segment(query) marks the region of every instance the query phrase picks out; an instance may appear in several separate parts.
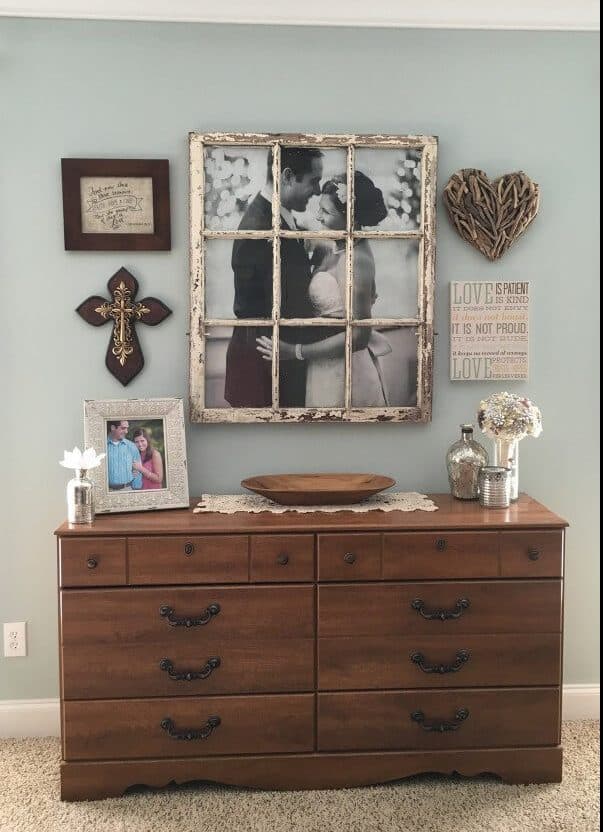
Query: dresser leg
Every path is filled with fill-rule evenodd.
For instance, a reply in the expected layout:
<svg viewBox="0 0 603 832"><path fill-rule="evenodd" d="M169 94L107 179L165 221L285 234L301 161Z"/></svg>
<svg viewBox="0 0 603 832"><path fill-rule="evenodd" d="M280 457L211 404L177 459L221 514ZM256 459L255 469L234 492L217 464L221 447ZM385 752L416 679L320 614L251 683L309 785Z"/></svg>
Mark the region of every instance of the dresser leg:
<svg viewBox="0 0 603 832"><path fill-rule="evenodd" d="M512 762L499 764L493 773L499 775L504 782L510 784L526 784L557 783L562 781L563 748L559 747L530 749L528 754L523 750L517 750L516 757Z"/></svg>
<svg viewBox="0 0 603 832"><path fill-rule="evenodd" d="M61 800L66 801L100 800L100 799L121 796L129 786L135 783L131 778L131 771L123 769L123 776L120 776L119 768L113 765L88 763L84 764L78 764L62 763L60 772L61 794Z"/></svg>

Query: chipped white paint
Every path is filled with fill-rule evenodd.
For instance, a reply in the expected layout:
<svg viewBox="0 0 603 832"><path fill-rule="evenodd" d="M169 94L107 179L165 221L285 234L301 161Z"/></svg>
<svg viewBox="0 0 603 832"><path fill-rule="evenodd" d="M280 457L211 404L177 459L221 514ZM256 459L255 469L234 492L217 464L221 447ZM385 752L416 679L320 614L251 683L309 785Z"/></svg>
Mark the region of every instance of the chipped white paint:
<svg viewBox="0 0 603 832"><path fill-rule="evenodd" d="M435 203L437 152L437 138L428 136L300 134L213 133L209 134L190 133L190 265L191 269L190 372L190 416L192 422L369 422L392 421L428 422L431 418L433 365L433 302L435 278ZM279 409L279 348L278 329L281 303L280 282L281 262L280 237L310 239L346 239L346 309L344 318L287 319L287 326L315 326L346 327L345 408ZM204 225L204 145L241 146L259 145L273 147L273 229L269 231L206 231ZM346 147L348 181L347 230L343 232L320 231L304 232L280 231L280 150L281 146ZM421 149L422 179L421 230L410 232L354 231L354 175L355 147ZM219 238L273 239L273 303L271 320L249 319L230 320L205 318L204 265L204 240ZM205 408L205 333L208 326L272 326L273 336L272 369L272 408ZM414 327L417 331L417 407L357 408L352 407L351 374L352 356L352 326L376 326ZM401 319L382 318L355 321L353 317L353 297L354 239L415 239L419 240L418 317Z"/></svg>

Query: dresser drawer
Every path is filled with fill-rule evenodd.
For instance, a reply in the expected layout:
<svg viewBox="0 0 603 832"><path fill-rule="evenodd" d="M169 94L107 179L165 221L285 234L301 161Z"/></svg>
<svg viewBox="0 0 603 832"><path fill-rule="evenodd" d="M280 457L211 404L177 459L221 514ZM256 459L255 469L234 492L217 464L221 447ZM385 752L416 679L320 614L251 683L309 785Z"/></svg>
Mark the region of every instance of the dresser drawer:
<svg viewBox="0 0 603 832"><path fill-rule="evenodd" d="M563 531L519 531L517 532L505 532L501 534L501 576L506 577L561 577L563 573L562 565L563 561Z"/></svg>
<svg viewBox="0 0 603 832"><path fill-rule="evenodd" d="M250 554L250 582L314 582L315 571L314 560L314 535L299 535L257 535L251 537Z"/></svg>
<svg viewBox="0 0 603 832"><path fill-rule="evenodd" d="M299 692L314 690L315 673L314 642L312 638L275 638L260 640L215 637L208 634L206 638L190 640L189 634L184 634L178 645L174 639L141 644L91 642L86 647L72 643L62 647L62 683L64 699L90 699L156 696L183 696L217 694Z"/></svg>
<svg viewBox="0 0 603 832"><path fill-rule="evenodd" d="M175 584L198 583L246 583L248 579L248 537L244 535L207 535L197 536L134 537L128 539L129 584Z"/></svg>
<svg viewBox="0 0 603 832"><path fill-rule="evenodd" d="M60 587L80 586L125 585L127 581L126 576L126 538L96 538L59 538L59 563Z"/></svg>
<svg viewBox="0 0 603 832"><path fill-rule="evenodd" d="M110 590L70 590L61 592L62 644L90 651L97 644L112 645L117 651L124 645L161 645L172 650L180 645L196 645L204 652L209 639L248 640L312 638L314 634L314 589L310 586L275 586L266 587L237 587L219 586L207 588L130 588Z"/></svg>
<svg viewBox="0 0 603 832"><path fill-rule="evenodd" d="M200 756L224 754L298 753L312 751L314 744L314 695L307 694L283 696L222 697L201 697L65 702L63 713L64 756L66 760L95 760Z"/></svg>
<svg viewBox="0 0 603 832"><path fill-rule="evenodd" d="M318 535L318 577L320 581L342 581L379 580L381 575L382 536L378 534L351 533L349 534L326 534Z"/></svg>
<svg viewBox="0 0 603 832"><path fill-rule="evenodd" d="M549 634L536 634L524 633L519 638L515 635L459 635L380 636L340 637L320 639L318 646L319 664L318 685L321 690L349 690L366 689L476 687L560 685L561 638L559 633Z"/></svg>
<svg viewBox="0 0 603 832"><path fill-rule="evenodd" d="M383 548L383 579L407 579L486 578L499 576L499 536L497 532L415 532L385 534Z"/></svg>
<svg viewBox="0 0 603 832"><path fill-rule="evenodd" d="M557 633L561 631L561 581L535 580L531 581L460 581L322 586L318 589L319 607L318 630L320 638L339 636L408 635L451 635L461 633Z"/></svg>
<svg viewBox="0 0 603 832"><path fill-rule="evenodd" d="M559 690L554 688L510 688L485 690L457 689L446 691L405 691L338 693L318 694L318 751L373 750L429 750L492 747L555 745L559 743Z"/></svg>

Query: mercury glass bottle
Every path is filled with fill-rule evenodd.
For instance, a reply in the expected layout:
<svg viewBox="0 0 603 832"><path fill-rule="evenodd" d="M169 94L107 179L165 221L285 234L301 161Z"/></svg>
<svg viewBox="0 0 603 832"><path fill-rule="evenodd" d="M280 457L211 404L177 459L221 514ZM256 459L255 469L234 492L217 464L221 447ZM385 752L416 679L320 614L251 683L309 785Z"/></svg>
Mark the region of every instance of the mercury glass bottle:
<svg viewBox="0 0 603 832"><path fill-rule="evenodd" d="M461 424L461 438L451 445L446 456L446 460L449 482L452 495L457 499L468 500L477 500L479 495L478 478L480 467L488 465L488 454L484 447L473 438L473 426L469 424Z"/></svg>
<svg viewBox="0 0 603 832"><path fill-rule="evenodd" d="M87 470L75 470L75 477L68 482L67 487L67 498L68 522L74 524L91 524L94 520L95 513L94 508L93 493L94 485L86 476Z"/></svg>

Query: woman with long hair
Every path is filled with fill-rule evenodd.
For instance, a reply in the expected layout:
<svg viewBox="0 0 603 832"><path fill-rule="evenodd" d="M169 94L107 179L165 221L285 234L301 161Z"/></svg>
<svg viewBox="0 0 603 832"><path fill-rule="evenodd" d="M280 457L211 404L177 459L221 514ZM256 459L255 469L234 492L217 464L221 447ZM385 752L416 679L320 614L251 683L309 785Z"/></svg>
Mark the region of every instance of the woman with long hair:
<svg viewBox="0 0 603 832"><path fill-rule="evenodd" d="M141 462L133 463L133 468L139 472L142 476L142 490L155 489L160 489L163 487L164 471L163 461L160 452L153 446L151 438L147 430L140 428L136 428L133 433L133 440L140 453Z"/></svg>

